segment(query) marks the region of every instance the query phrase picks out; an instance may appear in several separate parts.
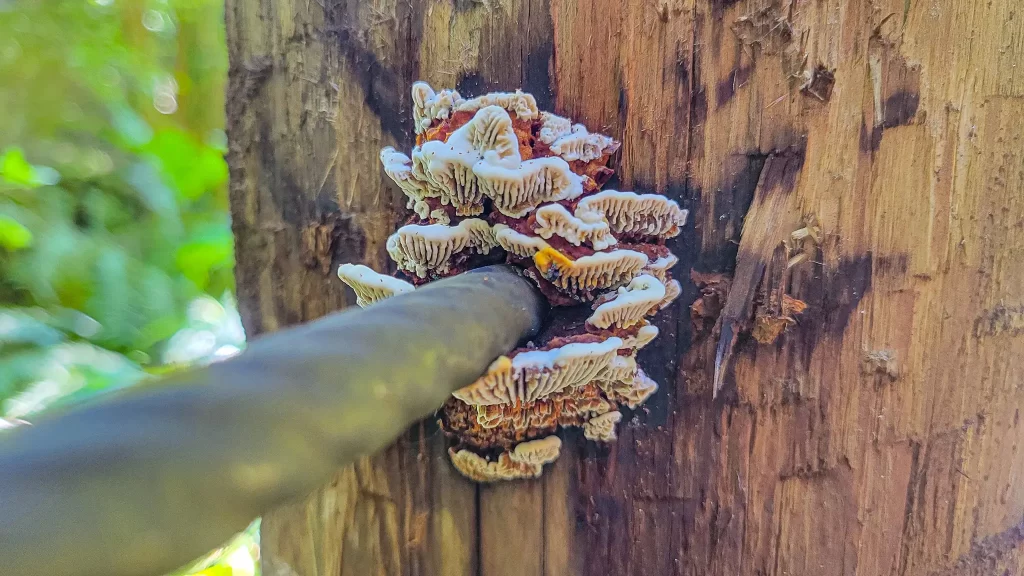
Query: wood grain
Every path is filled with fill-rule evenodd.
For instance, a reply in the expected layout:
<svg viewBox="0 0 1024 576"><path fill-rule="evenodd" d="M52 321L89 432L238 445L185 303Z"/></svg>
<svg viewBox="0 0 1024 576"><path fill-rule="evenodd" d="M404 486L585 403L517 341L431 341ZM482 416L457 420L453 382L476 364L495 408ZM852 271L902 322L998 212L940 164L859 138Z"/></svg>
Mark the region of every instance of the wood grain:
<svg viewBox="0 0 1024 576"><path fill-rule="evenodd" d="M1024 459L1020 418L1024 393L1024 17L1014 1L789 0L229 0L226 12L231 63L228 120L239 300L251 335L310 319L352 303L332 271L349 260L387 268L384 241L403 214L402 197L384 184L376 153L384 145L411 147L409 84L418 79L471 94L523 87L541 104L622 139L613 187L664 192L690 208L693 222L673 246L683 258L675 276L685 280L690 270L741 275L748 290L777 242L810 217L819 223L823 237L811 259L789 270L786 289L810 307L776 343L765 345L738 334L719 397L710 397L720 333L692 329L688 307L699 291L688 283L678 305L658 320L662 333L643 358L662 388L643 411L625 419L618 444L605 449L568 434L565 454L539 482L477 488L450 471L435 426L419 425L394 447L347 470L308 501L268 514L264 521L264 564L268 575L649 574L698 575L781 574L945 575L1024 574Z"/></svg>

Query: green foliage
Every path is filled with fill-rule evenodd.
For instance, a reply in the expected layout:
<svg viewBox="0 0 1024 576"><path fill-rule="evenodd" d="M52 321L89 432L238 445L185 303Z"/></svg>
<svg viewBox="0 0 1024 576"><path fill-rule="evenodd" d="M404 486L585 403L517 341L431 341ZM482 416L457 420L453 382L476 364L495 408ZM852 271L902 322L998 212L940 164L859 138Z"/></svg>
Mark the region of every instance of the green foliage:
<svg viewBox="0 0 1024 576"><path fill-rule="evenodd" d="M226 65L220 0L54 0L0 0L0 307L0 401L19 402L18 413L46 407L59 398L69 401L138 380L146 369L156 369L165 356L170 338L187 325L189 304L204 293L219 299L232 288L233 252L226 197L227 168L224 160L223 99ZM13 398L42 383L48 392Z"/></svg>
<svg viewBox="0 0 1024 576"><path fill-rule="evenodd" d="M223 98L227 66L221 0L0 0L0 429L43 410L129 385L183 363L203 361L237 351L244 337L231 303L233 252L227 205ZM186 572L216 576L253 576L258 536L254 527Z"/></svg>

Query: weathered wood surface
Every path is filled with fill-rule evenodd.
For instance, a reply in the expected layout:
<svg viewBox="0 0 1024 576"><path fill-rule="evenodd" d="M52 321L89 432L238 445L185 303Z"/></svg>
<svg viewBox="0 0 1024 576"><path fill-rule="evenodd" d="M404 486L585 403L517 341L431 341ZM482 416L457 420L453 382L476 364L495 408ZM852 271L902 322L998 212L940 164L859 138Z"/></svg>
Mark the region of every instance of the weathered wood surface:
<svg viewBox="0 0 1024 576"><path fill-rule="evenodd" d="M723 373L724 390L711 400L717 334L713 318L691 322L689 307L699 291L689 282L679 305L659 321L662 333L645 358L663 390L622 429L620 441L608 450L568 435L566 453L539 482L476 488L449 469L435 426L419 425L390 450L339 473L334 483L306 501L265 517L262 549L267 576L674 574L1024 575L1024 459L1021 417L1024 392L1024 12L1014 0L817 0L813 1L659 0L228 0L227 21L231 61L228 117L239 298L250 335L309 319L351 303L333 270L344 261L387 267L384 240L403 213L401 195L386 186L376 156L383 145L411 148L409 84L418 78L465 94L520 87L535 94L540 104L621 138L616 188L664 191L690 209L694 222L674 246L683 259L675 274L685 281L690 271L737 273L729 301L705 299L701 311L748 309L764 273L811 306L778 342L764 346L740 334ZM778 243L809 219L819 222L823 239L803 264L782 271L770 261Z"/></svg>

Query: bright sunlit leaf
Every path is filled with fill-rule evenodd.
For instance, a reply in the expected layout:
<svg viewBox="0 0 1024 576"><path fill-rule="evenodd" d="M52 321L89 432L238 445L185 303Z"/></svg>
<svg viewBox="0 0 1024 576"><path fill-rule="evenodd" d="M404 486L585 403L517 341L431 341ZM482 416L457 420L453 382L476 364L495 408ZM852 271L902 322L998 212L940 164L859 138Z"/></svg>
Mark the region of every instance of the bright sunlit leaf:
<svg viewBox="0 0 1024 576"><path fill-rule="evenodd" d="M20 148L12 147L4 151L0 157L0 177L10 183L25 186L33 186L37 185L34 175L33 166L29 164Z"/></svg>
<svg viewBox="0 0 1024 576"><path fill-rule="evenodd" d="M33 238L31 231L13 218L5 215L0 215L0 246L10 251L18 250L30 246L32 242Z"/></svg>

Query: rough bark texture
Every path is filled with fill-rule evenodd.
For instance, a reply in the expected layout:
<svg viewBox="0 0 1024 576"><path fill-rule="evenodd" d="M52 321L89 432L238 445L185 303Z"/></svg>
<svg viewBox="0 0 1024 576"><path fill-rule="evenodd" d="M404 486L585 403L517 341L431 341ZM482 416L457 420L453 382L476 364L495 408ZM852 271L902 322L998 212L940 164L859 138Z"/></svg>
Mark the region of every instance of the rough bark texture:
<svg viewBox="0 0 1024 576"><path fill-rule="evenodd" d="M268 576L674 574L963 575L1024 574L1024 459L1020 413L1024 399L1024 13L1014 0L744 0L228 0L227 20L230 49L229 140L240 303L250 335L310 319L350 303L333 269L346 260L387 268L384 241L403 214L401 196L386 185L376 157L382 145L411 148L409 84L417 78L470 95L520 87L535 94L539 103L622 139L616 188L664 191L690 209L694 220L674 247L683 258L675 277L693 277L677 307L660 317L661 336L646 352L646 364L663 389L625 425L617 444L603 449L570 434L562 457L540 481L477 487L452 472L433 424L418 425L396 447L340 472L333 483L303 503L273 512L264 519L264 561ZM746 333L766 291L787 293L808 303L808 310L773 344L759 344ZM823 235L806 260L787 270L778 244L809 220L819 223ZM722 392L712 401L716 356L722 338ZM702 294L695 318L688 307Z"/></svg>

